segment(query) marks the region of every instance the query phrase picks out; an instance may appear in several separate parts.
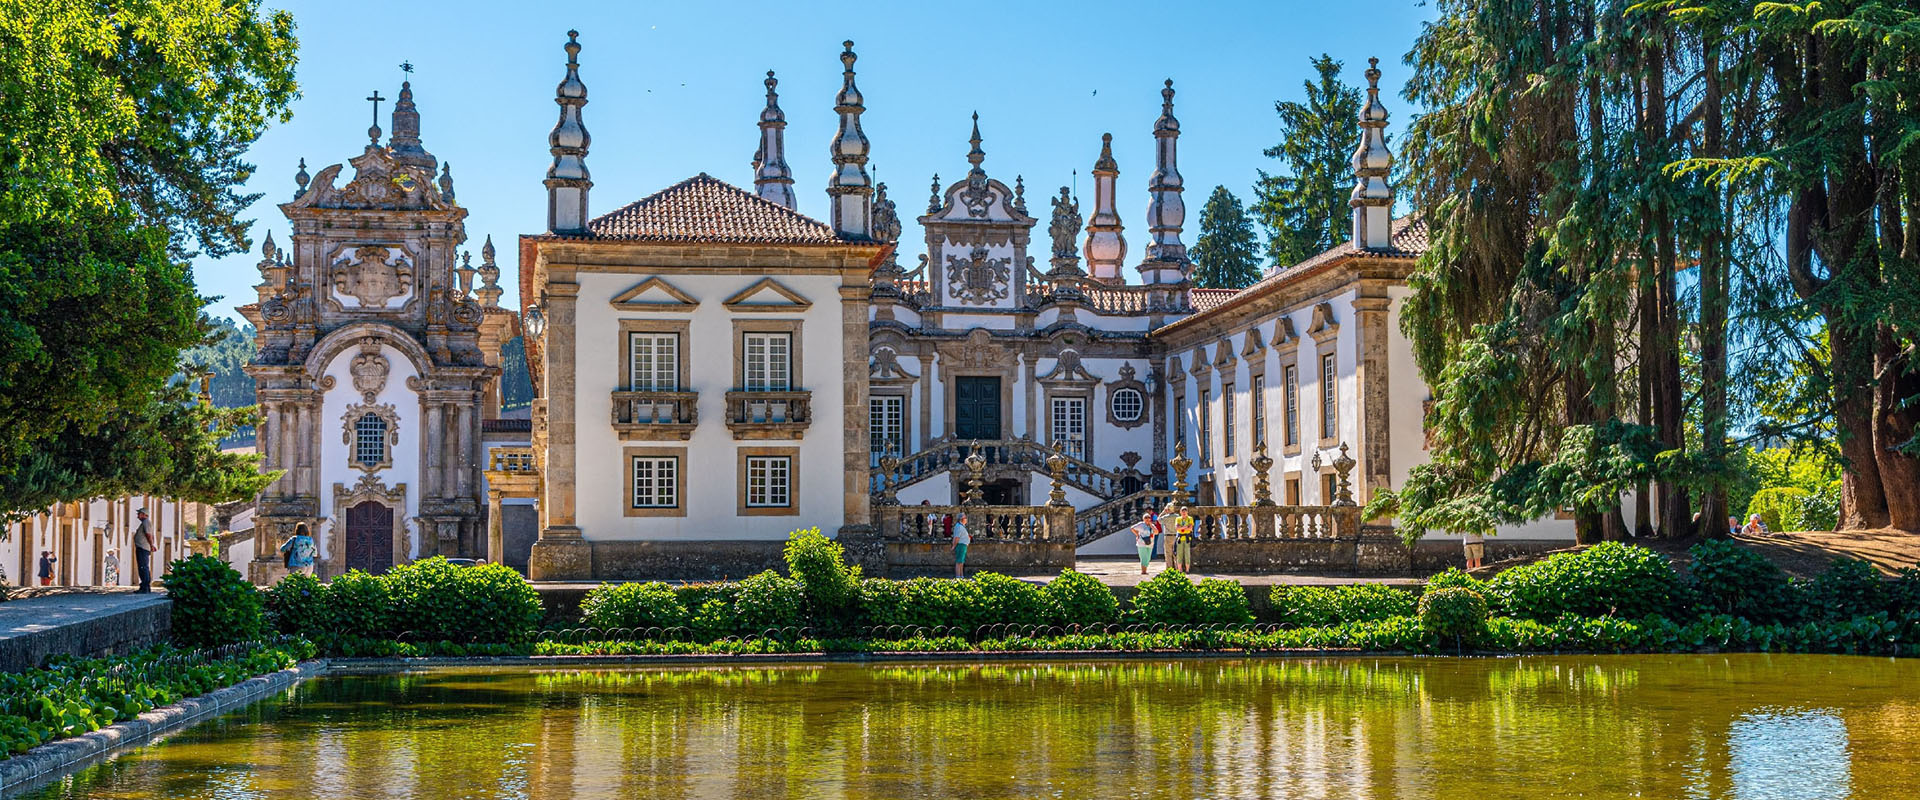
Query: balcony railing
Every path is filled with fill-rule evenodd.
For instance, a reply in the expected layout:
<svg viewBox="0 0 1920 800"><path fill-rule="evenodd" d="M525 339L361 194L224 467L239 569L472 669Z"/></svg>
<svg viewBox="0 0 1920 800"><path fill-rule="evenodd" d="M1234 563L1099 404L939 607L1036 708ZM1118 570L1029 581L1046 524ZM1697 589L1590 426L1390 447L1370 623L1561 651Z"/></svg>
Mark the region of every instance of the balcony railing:
<svg viewBox="0 0 1920 800"><path fill-rule="evenodd" d="M654 440L688 440L697 423L697 392L631 391L613 391L612 396L612 426L621 439Z"/></svg>
<svg viewBox="0 0 1920 800"><path fill-rule="evenodd" d="M515 474L533 474L537 471L533 448L529 446L497 446L490 449L488 471Z"/></svg>
<svg viewBox="0 0 1920 800"><path fill-rule="evenodd" d="M726 425L733 433L735 439L801 439L811 420L811 392L804 390L770 391L749 391L740 390L726 392Z"/></svg>

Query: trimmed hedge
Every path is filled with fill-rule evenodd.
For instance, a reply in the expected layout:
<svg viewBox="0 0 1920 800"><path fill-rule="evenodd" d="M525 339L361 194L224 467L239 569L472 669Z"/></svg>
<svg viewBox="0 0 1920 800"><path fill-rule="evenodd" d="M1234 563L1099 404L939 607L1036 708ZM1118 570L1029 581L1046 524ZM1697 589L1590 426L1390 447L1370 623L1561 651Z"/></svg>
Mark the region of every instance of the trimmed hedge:
<svg viewBox="0 0 1920 800"><path fill-rule="evenodd" d="M1588 617L1612 616L1631 617L1673 613L1683 588L1669 561L1649 549L1612 542L1605 542L1579 551L1558 553L1534 563L1510 568L1496 575L1485 584L1485 596L1501 613L1512 617L1546 621L1569 615Z"/></svg>
<svg viewBox="0 0 1920 800"><path fill-rule="evenodd" d="M691 616L671 587L661 582L602 584L589 591L581 605L583 626L603 629L623 628L684 627L691 623Z"/></svg>
<svg viewBox="0 0 1920 800"><path fill-rule="evenodd" d="M1271 587L1269 604L1275 618L1282 623L1292 627L1320 627L1358 621L1369 621L1415 614L1416 596L1410 592L1382 584L1357 584L1342 586L1296 586L1276 585ZM1444 573L1428 583L1427 592L1433 592Z"/></svg>
<svg viewBox="0 0 1920 800"><path fill-rule="evenodd" d="M236 571L221 560L205 555L194 555L171 563L167 578L167 594L173 603L171 629L172 640L183 646L192 648L221 646L257 638L265 631L262 595Z"/></svg>

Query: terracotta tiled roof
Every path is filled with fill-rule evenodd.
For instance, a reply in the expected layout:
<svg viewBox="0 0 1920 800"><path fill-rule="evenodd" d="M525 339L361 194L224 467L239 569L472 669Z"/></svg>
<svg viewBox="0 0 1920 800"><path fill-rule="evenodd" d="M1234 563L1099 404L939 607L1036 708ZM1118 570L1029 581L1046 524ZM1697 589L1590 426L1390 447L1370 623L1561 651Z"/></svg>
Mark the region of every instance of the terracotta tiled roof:
<svg viewBox="0 0 1920 800"><path fill-rule="evenodd" d="M703 173L588 222L589 238L634 241L781 244L833 244L845 242L829 226Z"/></svg>
<svg viewBox="0 0 1920 800"><path fill-rule="evenodd" d="M1190 291L1190 302L1196 312L1205 312L1221 304L1238 293L1239 289L1214 288L1195 288Z"/></svg>

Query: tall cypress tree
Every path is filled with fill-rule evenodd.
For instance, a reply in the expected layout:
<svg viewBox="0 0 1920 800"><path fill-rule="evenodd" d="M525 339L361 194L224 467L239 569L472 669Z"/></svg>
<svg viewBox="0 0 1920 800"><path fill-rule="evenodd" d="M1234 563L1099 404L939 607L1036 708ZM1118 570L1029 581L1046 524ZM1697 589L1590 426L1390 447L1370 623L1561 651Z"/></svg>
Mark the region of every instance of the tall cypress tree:
<svg viewBox="0 0 1920 800"><path fill-rule="evenodd" d="M1275 108L1281 123L1281 141L1263 154L1283 161L1285 172L1272 176L1263 171L1256 187L1254 211L1268 235L1267 256L1274 264L1285 266L1346 241L1350 216L1351 159L1358 137L1356 118L1361 102L1361 91L1339 82L1342 63L1325 54L1310 61L1319 79L1304 83L1305 101L1276 101Z"/></svg>
<svg viewBox="0 0 1920 800"><path fill-rule="evenodd" d="M1205 288L1243 288L1260 278L1259 261L1260 255L1251 217L1238 198L1223 186L1216 186L1201 210L1200 224L1201 232L1190 252L1196 264L1195 279L1198 286Z"/></svg>

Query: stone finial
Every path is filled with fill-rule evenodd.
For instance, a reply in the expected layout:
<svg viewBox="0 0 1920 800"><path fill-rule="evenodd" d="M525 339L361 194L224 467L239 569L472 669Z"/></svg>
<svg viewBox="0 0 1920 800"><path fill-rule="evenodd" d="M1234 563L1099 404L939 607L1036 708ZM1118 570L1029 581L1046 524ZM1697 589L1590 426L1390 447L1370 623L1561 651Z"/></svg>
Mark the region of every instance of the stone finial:
<svg viewBox="0 0 1920 800"><path fill-rule="evenodd" d="M311 179L303 157L299 161L298 170L294 178L297 185L297 189L293 199L298 199L306 193L308 185Z"/></svg>
<svg viewBox="0 0 1920 800"><path fill-rule="evenodd" d="M834 169L828 188L831 204L831 223L834 230L844 237L855 239L871 239L871 201L873 190L872 182L865 168L869 154L870 144L860 127L860 117L864 112L864 101L856 85L854 66L857 59L851 40L846 40L840 59L843 65L843 87L836 98L835 110L839 117L839 126L830 147Z"/></svg>
<svg viewBox="0 0 1920 800"><path fill-rule="evenodd" d="M458 278L458 288L459 296L465 297L472 292L474 277L477 271L472 265L472 251L463 251L461 265L456 271Z"/></svg>
<svg viewBox="0 0 1920 800"><path fill-rule="evenodd" d="M584 233L588 222L589 194L592 182L585 162L591 139L583 120L582 110L587 101L587 90L579 75L577 31L569 30L569 40L564 47L567 57L565 77L556 89L556 103L560 106L559 119L548 138L553 161L544 184L548 190L548 231L556 233Z"/></svg>
<svg viewBox="0 0 1920 800"><path fill-rule="evenodd" d="M1056 442L1045 462L1048 470L1051 486L1047 505L1057 507L1066 507L1072 505L1069 501L1064 487L1065 471L1067 460L1062 451L1060 445Z"/></svg>
<svg viewBox="0 0 1920 800"><path fill-rule="evenodd" d="M877 505L894 506L899 505L896 493L897 477L900 459L895 453L897 445L889 439L882 442L882 453L878 463L881 471L882 493Z"/></svg>
<svg viewBox="0 0 1920 800"><path fill-rule="evenodd" d="M1150 238L1146 260L1140 266L1143 280L1150 284L1178 283L1185 280L1191 268L1186 249L1180 238L1184 223L1183 180L1177 169L1177 142L1181 129L1172 111L1174 92L1169 78L1162 88L1163 108L1154 128L1156 152L1155 169L1149 180L1149 190L1152 197L1148 213Z"/></svg>
<svg viewBox="0 0 1920 800"><path fill-rule="evenodd" d="M1272 496L1269 473L1274 462L1268 455L1267 446L1264 440L1257 444L1255 449L1256 455L1249 465L1255 470L1254 506L1263 507L1276 505Z"/></svg>
<svg viewBox="0 0 1920 800"><path fill-rule="evenodd" d="M396 162L422 167L428 176L432 175L436 159L423 148L420 136L420 115L414 102L410 81L404 81L392 112L392 130L388 146Z"/></svg>
<svg viewBox="0 0 1920 800"><path fill-rule="evenodd" d="M372 123L367 132L370 140L369 148L377 148L382 131L378 123L378 109L379 103L387 99L380 96L377 89L364 99L372 103Z"/></svg>
<svg viewBox="0 0 1920 800"><path fill-rule="evenodd" d="M1183 440L1176 442L1174 449L1174 457L1167 463L1174 474L1174 484L1171 488L1173 492L1172 503L1177 506L1184 506L1187 502L1187 474L1192 465L1192 461L1187 456L1187 451Z"/></svg>
<svg viewBox="0 0 1920 800"><path fill-rule="evenodd" d="M985 459L976 448L963 462L968 471L967 488L963 494L962 501L963 505L981 505L984 501L984 494L983 490Z"/></svg>
<svg viewBox="0 0 1920 800"><path fill-rule="evenodd" d="M982 139L979 128L977 110L972 115L972 128L969 140L971 148L967 156L967 160L971 166L969 177L976 176L984 178L986 174L981 166L986 155L981 147Z"/></svg>
<svg viewBox="0 0 1920 800"><path fill-rule="evenodd" d="M1348 445L1343 441L1339 446L1339 455L1333 460L1332 464L1337 474L1337 483L1335 497L1331 505L1339 507L1350 507L1356 505L1352 490L1351 473L1357 462L1348 454Z"/></svg>
<svg viewBox="0 0 1920 800"><path fill-rule="evenodd" d="M497 307L502 290L498 283L501 272L495 260L496 252L489 235L486 239L481 252L482 263L478 270L482 285L475 293L485 307L493 308Z"/></svg>
<svg viewBox="0 0 1920 800"><path fill-rule="evenodd" d="M769 70L764 81L766 89L766 105L759 118L760 140L755 157L755 193L762 198L790 209L796 206L792 175L784 156L784 129L787 125L783 111L778 107L777 82L774 71Z"/></svg>
<svg viewBox="0 0 1920 800"><path fill-rule="evenodd" d="M939 212L944 206L942 198L940 178L936 172L932 177L927 213L932 214Z"/></svg>
<svg viewBox="0 0 1920 800"><path fill-rule="evenodd" d="M1012 209L1023 215L1027 214L1027 210L1024 198L1024 188L1023 175L1017 174Z"/></svg>
<svg viewBox="0 0 1920 800"><path fill-rule="evenodd" d="M444 162L437 183L441 194L445 200L452 202L455 198L454 184L450 174L450 162Z"/></svg>
<svg viewBox="0 0 1920 800"><path fill-rule="evenodd" d="M1355 246L1366 249L1391 249L1391 210L1394 193L1387 181L1391 168L1392 158L1385 141L1384 129L1387 125L1388 113L1380 101L1378 81L1381 76L1377 58L1369 58L1369 68L1365 73L1368 83L1366 102L1358 116L1361 136L1351 161L1355 177L1350 203L1352 210L1352 236Z"/></svg>
<svg viewBox="0 0 1920 800"><path fill-rule="evenodd" d="M1117 211L1116 186L1119 171L1111 150L1112 134L1103 134L1101 152L1093 168L1095 203L1083 247L1092 279L1116 285L1124 282L1121 272L1126 253L1123 224Z"/></svg>

